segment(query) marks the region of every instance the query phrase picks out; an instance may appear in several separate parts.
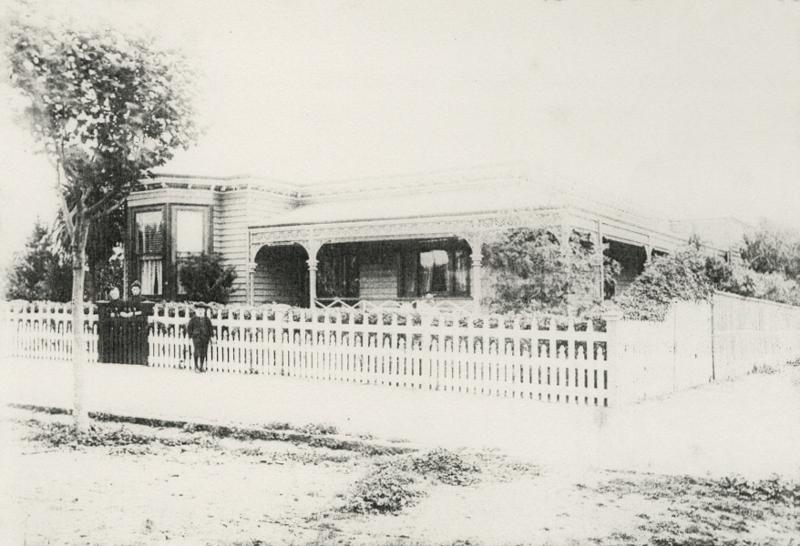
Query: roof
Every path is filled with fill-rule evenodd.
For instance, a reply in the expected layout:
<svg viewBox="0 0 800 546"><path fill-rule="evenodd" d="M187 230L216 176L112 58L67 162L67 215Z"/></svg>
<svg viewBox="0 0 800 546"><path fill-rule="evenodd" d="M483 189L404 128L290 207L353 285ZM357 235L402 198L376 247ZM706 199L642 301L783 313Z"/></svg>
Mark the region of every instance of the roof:
<svg viewBox="0 0 800 546"><path fill-rule="evenodd" d="M160 173L142 182L142 189L155 186L201 188L224 192L252 188L281 197L290 208L284 213L270 216L268 221L258 220L249 227L272 227L394 219L405 219L563 208L579 209L611 218L624 219L629 223L672 236L684 236L684 226L640 204L618 197L607 191L591 191L571 181L547 173L532 175L524 168L502 168L487 168L333 181L326 183L303 184L250 176L202 177Z"/></svg>
<svg viewBox="0 0 800 546"><path fill-rule="evenodd" d="M539 209L556 207L565 204L555 192L538 186L511 180L504 183L458 186L441 189L433 188L412 193L395 191L371 192L361 197L340 198L328 198L316 201L312 197L310 201L284 214L270 219L269 226L329 223L382 219L390 219L487 213L520 209Z"/></svg>
<svg viewBox="0 0 800 546"><path fill-rule="evenodd" d="M697 234L703 242L725 249L736 248L742 246L744 241L744 235L757 229L752 225L733 217L715 217L713 218L700 218L681 221L673 221L674 227L688 237L693 234Z"/></svg>

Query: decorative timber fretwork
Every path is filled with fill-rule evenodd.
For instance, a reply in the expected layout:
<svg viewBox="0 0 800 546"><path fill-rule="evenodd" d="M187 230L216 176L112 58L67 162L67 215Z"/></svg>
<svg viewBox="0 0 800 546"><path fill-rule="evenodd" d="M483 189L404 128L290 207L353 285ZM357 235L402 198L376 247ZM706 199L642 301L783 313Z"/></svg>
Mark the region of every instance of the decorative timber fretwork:
<svg viewBox="0 0 800 546"><path fill-rule="evenodd" d="M250 228L251 256L255 255L262 246L271 246L293 244L300 244L304 246L310 241L317 241L320 245L329 243L448 237L475 239L476 234L505 229L511 227L540 227L560 224L565 211L558 209L531 209L509 212L451 216L374 221L360 221L296 226L275 226Z"/></svg>

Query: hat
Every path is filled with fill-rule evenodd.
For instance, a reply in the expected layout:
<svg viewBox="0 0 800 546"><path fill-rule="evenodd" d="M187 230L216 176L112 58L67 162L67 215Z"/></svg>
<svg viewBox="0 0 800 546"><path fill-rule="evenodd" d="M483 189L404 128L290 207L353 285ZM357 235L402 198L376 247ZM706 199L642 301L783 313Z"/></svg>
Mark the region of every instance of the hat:
<svg viewBox="0 0 800 546"><path fill-rule="evenodd" d="M130 288L132 288L137 287L141 289L141 283L137 280L136 280L131 283Z"/></svg>
<svg viewBox="0 0 800 546"><path fill-rule="evenodd" d="M194 302L193 305L193 307L198 308L210 309L211 308L207 303L201 302Z"/></svg>

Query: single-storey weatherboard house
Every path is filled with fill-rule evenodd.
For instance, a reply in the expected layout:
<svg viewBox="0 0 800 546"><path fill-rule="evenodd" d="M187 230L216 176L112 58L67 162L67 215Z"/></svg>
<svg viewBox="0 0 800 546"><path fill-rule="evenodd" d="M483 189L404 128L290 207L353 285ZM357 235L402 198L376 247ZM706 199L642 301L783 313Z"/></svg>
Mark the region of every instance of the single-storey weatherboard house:
<svg viewBox="0 0 800 546"><path fill-rule="evenodd" d="M278 303L307 306L326 306L334 302L377 302L415 300L430 293L439 301L447 300L463 307L478 308L482 292L481 245L492 233L508 227L549 227L564 240L573 231L590 234L597 250L619 261L623 269L615 290L624 290L653 254L670 253L685 245L693 226L648 215L633 206L543 184L521 174L488 175L484 174L435 175L299 185L248 177L205 177L161 174L143 181L127 199L129 226L126 279L140 281L144 295L153 299L180 300L184 292L179 279L181 261L193 253L216 252L238 272L230 302L255 304ZM729 235L708 241L708 250L731 260L736 254L731 233L741 233L742 226L731 218L700 223L700 228ZM602 273L598 266L598 296L605 295Z"/></svg>

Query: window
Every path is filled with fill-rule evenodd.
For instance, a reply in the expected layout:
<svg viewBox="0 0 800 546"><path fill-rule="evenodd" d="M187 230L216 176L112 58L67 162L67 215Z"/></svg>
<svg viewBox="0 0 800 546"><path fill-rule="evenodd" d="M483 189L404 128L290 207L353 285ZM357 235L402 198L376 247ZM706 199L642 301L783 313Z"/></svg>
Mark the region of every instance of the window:
<svg viewBox="0 0 800 546"><path fill-rule="evenodd" d="M177 286L178 294L186 294L186 290L180 279L181 271L181 261L194 254L199 254L207 250L206 231L206 221L207 208L195 208L173 207L173 237L174 259L177 264Z"/></svg>
<svg viewBox="0 0 800 546"><path fill-rule="evenodd" d="M178 254L185 253L200 253L205 250L204 237L205 212L201 210L177 209L176 214L176 251Z"/></svg>
<svg viewBox="0 0 800 546"><path fill-rule="evenodd" d="M136 250L142 294L153 295L162 294L163 280L163 251L164 247L163 216L161 210L135 213L136 243Z"/></svg>
<svg viewBox="0 0 800 546"><path fill-rule="evenodd" d="M401 251L400 258L398 292L400 297L421 297L428 293L441 296L469 296L469 275L471 263L469 250L466 246L455 241L438 243L427 243L414 247L409 247Z"/></svg>
<svg viewBox="0 0 800 546"><path fill-rule="evenodd" d="M318 254L319 266L317 277L317 293L320 298L359 298L359 263L357 251L352 247L340 245L325 245Z"/></svg>

